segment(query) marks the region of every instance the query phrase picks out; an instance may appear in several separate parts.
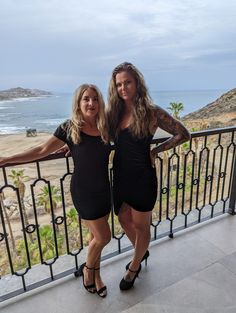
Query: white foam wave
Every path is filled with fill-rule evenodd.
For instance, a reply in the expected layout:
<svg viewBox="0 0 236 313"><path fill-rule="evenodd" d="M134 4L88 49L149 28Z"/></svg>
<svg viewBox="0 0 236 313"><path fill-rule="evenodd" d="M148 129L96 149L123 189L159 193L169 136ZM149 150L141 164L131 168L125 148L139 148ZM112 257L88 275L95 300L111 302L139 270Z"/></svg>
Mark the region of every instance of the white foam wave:
<svg viewBox="0 0 236 313"><path fill-rule="evenodd" d="M15 115L22 115L22 113L13 112L11 113L0 113L0 117L3 117Z"/></svg>
<svg viewBox="0 0 236 313"><path fill-rule="evenodd" d="M44 95L46 96L41 95L43 96L29 97L16 98L7 100L5 100L1 101L0 104L5 103L23 102L28 101L26 102L30 101L31 102L47 98L48 97L50 96Z"/></svg>
<svg viewBox="0 0 236 313"><path fill-rule="evenodd" d="M0 105L0 110L11 109L16 108L14 107L10 107L6 106L8 107L5 106L1 107Z"/></svg>
<svg viewBox="0 0 236 313"><path fill-rule="evenodd" d="M0 130L0 134L12 134L19 133L26 130L26 128L25 127L21 127L7 126L2 126L1 124Z"/></svg>
<svg viewBox="0 0 236 313"><path fill-rule="evenodd" d="M61 123L65 121L65 119L47 119L43 120L38 120L34 122L37 124L42 124L46 125L44 124L51 126L59 125Z"/></svg>

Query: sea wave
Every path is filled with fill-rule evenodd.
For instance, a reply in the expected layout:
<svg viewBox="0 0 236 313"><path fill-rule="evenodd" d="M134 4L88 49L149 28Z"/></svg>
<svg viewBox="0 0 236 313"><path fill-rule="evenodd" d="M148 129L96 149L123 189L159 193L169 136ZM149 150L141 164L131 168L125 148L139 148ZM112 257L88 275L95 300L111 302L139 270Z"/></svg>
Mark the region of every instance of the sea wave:
<svg viewBox="0 0 236 313"><path fill-rule="evenodd" d="M20 113L14 112L11 112L7 113L0 113L0 117L3 117L15 115L23 115Z"/></svg>
<svg viewBox="0 0 236 313"><path fill-rule="evenodd" d="M4 106L3 107L1 106L0 105L0 110L4 110L13 109L16 107L10 107L6 106L8 107Z"/></svg>
<svg viewBox="0 0 236 313"><path fill-rule="evenodd" d="M40 131L52 132L56 127L67 119L71 114L71 99L72 95L68 93L69 94L55 94L51 96L14 99L4 102L0 101L0 111L2 115L0 117L0 134L25 132L26 127L34 128ZM181 115L185 115L200 108L216 99L223 93L222 90L206 90L204 91L153 91L152 95L154 102L159 104L162 108L167 108L170 102L182 102L184 105L184 110ZM19 115L10 113L20 113Z"/></svg>
<svg viewBox="0 0 236 313"><path fill-rule="evenodd" d="M17 98L6 100L4 100L0 101L0 104L4 103L8 103L21 102L28 101L32 102L44 99L49 97L53 97L52 96L46 95L42 96L44 95L40 96L34 97L25 97Z"/></svg>
<svg viewBox="0 0 236 313"><path fill-rule="evenodd" d="M65 121L65 119L59 118L55 119L51 119L37 120L36 119L35 124L42 124L50 126L53 126L58 125Z"/></svg>
<svg viewBox="0 0 236 313"><path fill-rule="evenodd" d="M21 133L26 130L26 127L22 127L6 126L2 125L4 126L1 125L0 130L0 134L10 134Z"/></svg>

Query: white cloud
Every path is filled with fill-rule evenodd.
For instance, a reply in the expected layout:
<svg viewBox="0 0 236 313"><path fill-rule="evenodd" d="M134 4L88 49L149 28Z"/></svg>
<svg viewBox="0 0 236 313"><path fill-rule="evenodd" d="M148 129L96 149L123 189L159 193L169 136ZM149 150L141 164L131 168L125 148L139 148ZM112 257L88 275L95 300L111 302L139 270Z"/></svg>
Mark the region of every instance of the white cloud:
<svg viewBox="0 0 236 313"><path fill-rule="evenodd" d="M49 78L48 73L54 77L72 77L66 81L73 81L79 72L82 77L106 77L117 63L127 60L134 62L144 70L149 69L148 75L153 73L156 68L159 73L168 73L176 69L179 73L183 69L194 70L195 64L209 66L209 57L223 65L223 60L231 55L229 64L235 65L232 54L235 50L235 29L236 24L235 20L236 4L234 0L223 1L219 0L148 0L144 1L110 0L90 1L86 0L1 0L0 15L0 39L3 44L0 53L0 59L5 61L1 67L0 82L0 89L3 84L4 76L9 74L12 78L21 76L38 78L45 74L45 84L52 84L53 79ZM55 78L55 87L58 82Z"/></svg>

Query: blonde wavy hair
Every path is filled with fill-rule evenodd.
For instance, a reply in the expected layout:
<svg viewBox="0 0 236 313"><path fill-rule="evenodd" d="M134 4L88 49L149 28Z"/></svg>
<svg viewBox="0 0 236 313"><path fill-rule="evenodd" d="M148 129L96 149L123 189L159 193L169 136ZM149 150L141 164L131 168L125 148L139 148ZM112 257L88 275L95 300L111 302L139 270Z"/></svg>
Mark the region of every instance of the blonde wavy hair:
<svg viewBox="0 0 236 313"><path fill-rule="evenodd" d="M74 96L72 104L72 115L70 120L66 127L67 135L72 139L73 143L77 144L81 142L81 130L85 122L84 123L82 112L80 107L80 103L84 92L88 89L93 89L97 94L98 98L99 108L98 113L96 119L96 124L99 131L102 139L104 143L108 143L108 132L106 123L105 112L105 105L102 94L99 89L95 85L91 84L83 84L77 88L74 93Z"/></svg>
<svg viewBox="0 0 236 313"><path fill-rule="evenodd" d="M150 96L147 88L145 82L144 78L142 74L132 63L125 62L114 68L112 75L109 85L108 96L108 103L107 114L109 129L110 134L113 139L118 136L120 122L121 122L124 112L125 105L124 100L120 98L117 91L116 82L116 74L123 72L128 72L135 78L137 91L132 112L132 123L129 128L132 134L136 138L142 138L146 136L150 135L149 125L154 111L155 106Z"/></svg>

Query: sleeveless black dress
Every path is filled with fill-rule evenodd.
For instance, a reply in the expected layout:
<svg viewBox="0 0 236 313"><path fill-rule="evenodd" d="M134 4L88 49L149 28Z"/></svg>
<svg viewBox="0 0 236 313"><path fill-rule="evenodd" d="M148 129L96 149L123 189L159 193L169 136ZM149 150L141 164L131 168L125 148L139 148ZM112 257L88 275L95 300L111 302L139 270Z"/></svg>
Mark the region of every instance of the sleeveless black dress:
<svg viewBox="0 0 236 313"><path fill-rule="evenodd" d="M110 144L104 144L100 136L91 136L82 132L81 133L81 142L78 144L74 144L71 139L67 137L66 128L64 123L59 126L54 133L55 136L66 143L69 147L74 163L74 171L71 180L71 185L70 187L72 199L75 207L80 217L86 220L94 220L106 216L110 211L111 207L109 178L108 173L108 168L109 156L111 149Z"/></svg>
<svg viewBox="0 0 236 313"><path fill-rule="evenodd" d="M123 202L128 204L138 211L143 212L151 211L155 205L157 194L157 185L156 170L151 166L150 149L150 144L153 137L152 135L139 139L134 138L130 132L128 127L119 132L118 137L115 141L115 152L113 164L113 187L114 209L117 215Z"/></svg>

